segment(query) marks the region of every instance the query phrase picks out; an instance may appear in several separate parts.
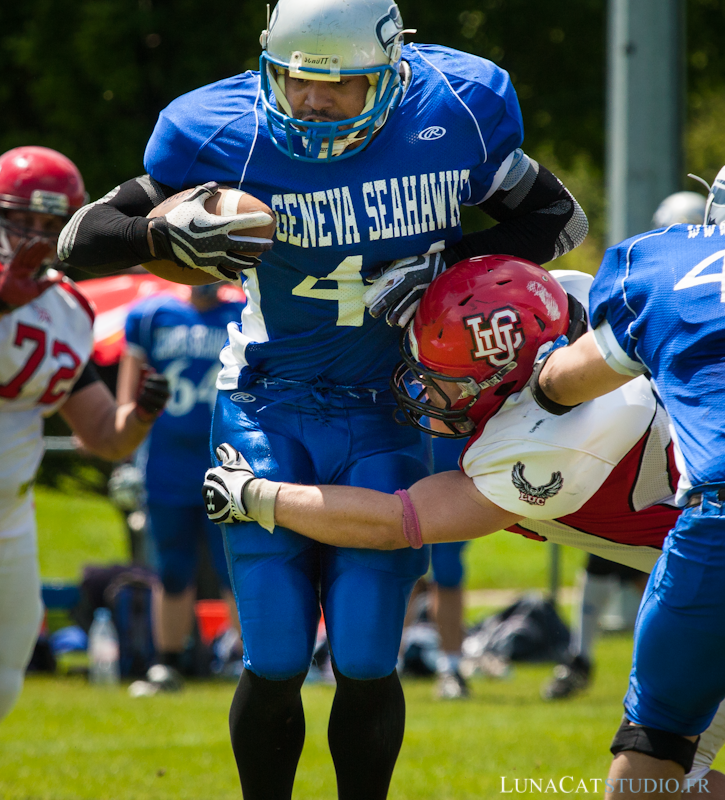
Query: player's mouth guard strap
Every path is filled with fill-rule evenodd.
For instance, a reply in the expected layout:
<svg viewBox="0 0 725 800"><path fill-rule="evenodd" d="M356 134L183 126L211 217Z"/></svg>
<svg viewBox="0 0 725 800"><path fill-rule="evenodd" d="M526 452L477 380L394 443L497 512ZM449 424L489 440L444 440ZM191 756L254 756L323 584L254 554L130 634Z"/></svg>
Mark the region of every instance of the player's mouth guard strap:
<svg viewBox="0 0 725 800"><path fill-rule="evenodd" d="M682 766L686 774L691 771L700 736L695 741L691 741L680 735L646 726L631 725L625 716L613 740L610 749L613 755L626 751L638 752L657 759L672 761Z"/></svg>
<svg viewBox="0 0 725 800"><path fill-rule="evenodd" d="M419 521L417 513L410 497L406 490L397 490L394 494L400 497L403 507L403 533L405 538L413 549L420 549L423 544Z"/></svg>

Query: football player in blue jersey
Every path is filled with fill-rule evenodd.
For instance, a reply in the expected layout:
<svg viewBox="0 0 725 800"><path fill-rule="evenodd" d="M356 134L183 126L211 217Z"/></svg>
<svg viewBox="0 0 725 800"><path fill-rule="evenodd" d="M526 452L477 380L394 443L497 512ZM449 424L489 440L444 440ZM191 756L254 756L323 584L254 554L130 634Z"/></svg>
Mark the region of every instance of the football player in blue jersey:
<svg viewBox="0 0 725 800"><path fill-rule="evenodd" d="M679 453L680 479L677 498L683 510L667 539L640 606L629 690L625 698L625 718L611 745L615 756L609 775L615 797L634 797L645 778L661 779L654 796L679 797L683 773L690 767L698 738L710 722L725 693L725 676L721 667L725 652L725 404L723 389L725 382L725 281L725 166L716 178L706 204L704 224L678 224L632 238L608 250L591 289L590 305L594 330L571 346L553 353L538 377L539 390L566 410L577 403L599 396L641 374L650 374L671 420Z"/></svg>
<svg viewBox="0 0 725 800"><path fill-rule="evenodd" d="M244 304L239 302L220 302L218 294L219 283L192 288L189 303L163 293L141 301L131 309L126 322L126 350L119 369L118 397L121 404L135 396L137 385L147 365L168 379L173 395L142 448L141 460L144 464L146 499L157 566L162 588L154 606L154 636L159 663L149 669L148 680L162 690L179 690L183 684L180 672L181 658L192 629L195 597L195 581L198 564L198 539L204 538L224 599L229 603L232 620L236 617L221 533L207 518L197 487L209 463L209 433L216 394L216 379L219 368L218 355L227 338L227 323L239 320Z"/></svg>
<svg viewBox="0 0 725 800"><path fill-rule="evenodd" d="M397 360L399 329L412 315L426 285L449 265L476 254L506 252L542 264L572 249L587 235L586 216L563 184L521 150L523 127L517 98L507 73L488 60L435 45L403 45L404 26L393 0L279 0L262 38L260 72L247 72L185 94L162 111L145 153L146 175L124 183L73 217L60 236L59 253L65 262L100 274L158 258L225 278L243 272L248 303L223 352L211 444L234 443L263 475L279 480L329 482L395 491L428 473L426 452L418 431L394 425L388 379ZM231 709L231 737L246 800L289 798L305 734L300 689L309 666L322 604L338 683L328 731L340 799L385 798L404 731L404 700L395 667L407 598L417 578L427 570L428 550L388 553L326 547L279 526L272 537L257 523L242 534L237 524L226 525L225 543L245 644L245 667ZM203 204L218 183L246 190L271 207L278 218L273 248L254 258L259 244L225 232L252 226L243 216L213 222L203 212ZM499 224L463 237L460 222L460 205L477 205ZM199 187L171 212L150 221L144 215L174 192Z"/></svg>

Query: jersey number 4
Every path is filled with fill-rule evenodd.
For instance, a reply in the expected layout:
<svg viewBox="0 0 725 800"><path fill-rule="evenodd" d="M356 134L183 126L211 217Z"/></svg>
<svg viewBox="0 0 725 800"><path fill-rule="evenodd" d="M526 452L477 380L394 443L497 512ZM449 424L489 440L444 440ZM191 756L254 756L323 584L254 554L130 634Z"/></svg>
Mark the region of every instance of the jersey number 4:
<svg viewBox="0 0 725 800"><path fill-rule="evenodd" d="M725 303L725 249L712 254L700 262L687 273L674 287L674 291L693 287L709 283L720 283L720 302ZM721 262L721 271L718 273L709 273L705 275L701 274L706 268L719 261Z"/></svg>
<svg viewBox="0 0 725 800"><path fill-rule="evenodd" d="M308 276L291 291L294 296L306 297L337 302L338 307L337 326L361 327L363 325L365 308L362 301L362 296L366 290L361 274L363 259L361 255L346 257L333 272L323 278ZM337 281L337 288L317 288L316 285L321 281Z"/></svg>
<svg viewBox="0 0 725 800"><path fill-rule="evenodd" d="M19 395L25 385L34 375L46 355L47 336L45 330L19 322L13 343L14 347L22 348L27 340L34 344L25 363L18 373L6 384L0 384L0 398L13 399ZM62 398L66 389L56 390L57 383L74 378L81 364L81 360L78 356L68 345L56 339L52 344L51 353L55 360L64 355L70 358L70 365L60 366L52 376L45 391L38 401L42 404L52 404Z"/></svg>

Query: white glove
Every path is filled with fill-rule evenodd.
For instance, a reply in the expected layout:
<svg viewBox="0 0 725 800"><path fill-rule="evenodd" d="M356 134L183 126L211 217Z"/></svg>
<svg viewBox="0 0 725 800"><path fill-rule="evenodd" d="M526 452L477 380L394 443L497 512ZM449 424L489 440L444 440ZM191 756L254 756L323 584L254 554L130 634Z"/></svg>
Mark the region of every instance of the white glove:
<svg viewBox="0 0 725 800"><path fill-rule="evenodd" d="M243 497L243 492L246 485L256 477L248 463L234 447L225 443L216 448L217 458L222 462L221 466L207 470L202 491L207 515L214 523L225 523L245 521L252 521L252 517L248 516Z"/></svg>
<svg viewBox="0 0 725 800"><path fill-rule="evenodd" d="M155 217L149 222L156 258L171 260L179 265L202 270L221 280L231 281L239 285L241 270L253 267L260 263L256 256L244 253L258 253L271 249L273 240L239 236L230 237L230 232L267 225L273 219L264 212L254 212L225 216L212 215L204 207L204 201L218 191L218 183L210 182L196 188L188 197L164 216Z"/></svg>
<svg viewBox="0 0 725 800"><path fill-rule="evenodd" d="M376 318L385 313L387 323L392 326L398 325L403 328L408 324L414 315L423 294L430 283L447 268L441 253L432 253L419 256L405 258L394 261L363 295L363 304L369 308L371 316Z"/></svg>
<svg viewBox="0 0 725 800"><path fill-rule="evenodd" d="M281 484L262 478L257 478L247 461L232 445L225 443L216 448L217 458L222 462L221 466L211 469L206 472L202 491L207 515L214 523L226 523L255 521L272 534L275 526L274 514L276 498Z"/></svg>

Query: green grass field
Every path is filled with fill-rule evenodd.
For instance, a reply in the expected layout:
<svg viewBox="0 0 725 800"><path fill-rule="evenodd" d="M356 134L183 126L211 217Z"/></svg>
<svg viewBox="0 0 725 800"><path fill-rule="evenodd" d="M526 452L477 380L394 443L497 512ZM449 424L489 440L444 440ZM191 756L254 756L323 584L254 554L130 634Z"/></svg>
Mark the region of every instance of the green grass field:
<svg viewBox="0 0 725 800"><path fill-rule="evenodd" d="M227 714L233 687L227 683L193 683L181 694L131 700L123 687L116 689L91 688L82 678L29 677L19 705L0 727L0 796L8 800L181 800L224 800L241 797L227 733ZM556 707L539 700L539 685L551 673L549 665L517 665L512 679L502 682L475 680L473 700L466 702L443 703L433 700L431 681L405 680L407 703L407 733L390 792L391 800L468 800L500 797L502 775L511 786L516 776L559 780L568 774L578 779L605 778L608 762L607 747L621 713L620 700L625 687L630 645L629 636L608 637L598 650L598 677L590 693ZM314 685L303 689L307 721L307 738L296 781L295 798L335 799L334 772L327 748L326 727L333 691L329 686Z"/></svg>
<svg viewBox="0 0 725 800"><path fill-rule="evenodd" d="M241 797L228 737L227 714L234 686L225 682L191 682L183 693L131 700L124 687L106 689L89 686L83 678L30 675L18 705L0 727L0 797L4 800L221 800ZM620 718L631 653L631 636L617 633L599 640L596 679L590 691L573 700L554 705L539 700L539 686L550 675L551 665L516 665L511 680L474 679L471 701L446 703L433 700L433 682L406 679L407 725L405 741L391 787L390 800L466 800L503 797L502 788L511 789L516 778L558 782L566 776L585 781L590 796L597 796L592 779L604 779L609 764L608 745ZM115 562L126 557L125 531L120 515L102 499L89 496L65 497L62 493L40 489L37 497L42 573L45 578L77 579L85 562ZM471 588L542 588L548 586L548 547L503 532L471 544L467 554L468 577ZM327 747L326 726L334 689L320 684L303 688L308 734L296 781L295 799L333 800L336 796L333 768ZM584 558L574 550L563 554L563 584L571 584Z"/></svg>

